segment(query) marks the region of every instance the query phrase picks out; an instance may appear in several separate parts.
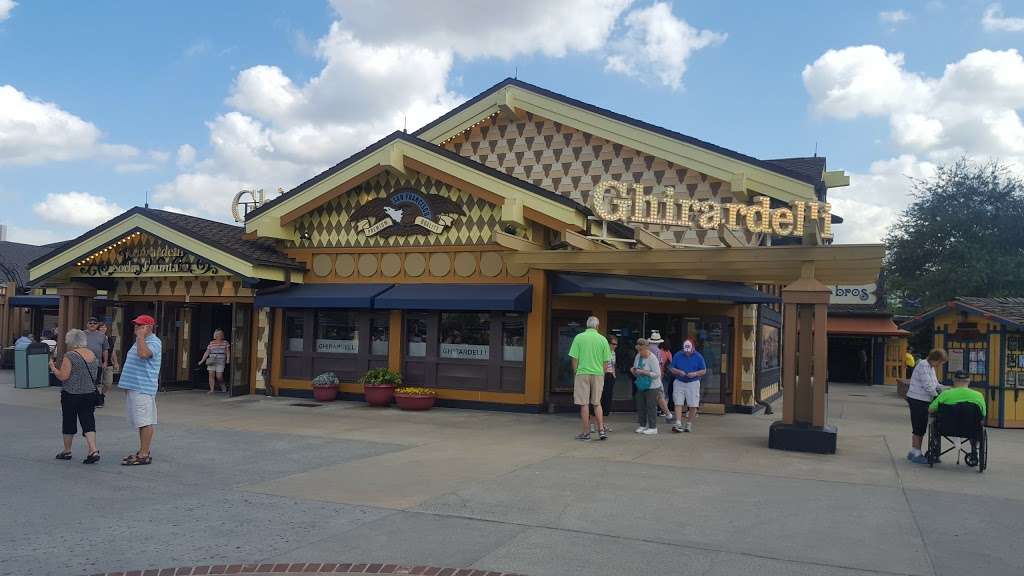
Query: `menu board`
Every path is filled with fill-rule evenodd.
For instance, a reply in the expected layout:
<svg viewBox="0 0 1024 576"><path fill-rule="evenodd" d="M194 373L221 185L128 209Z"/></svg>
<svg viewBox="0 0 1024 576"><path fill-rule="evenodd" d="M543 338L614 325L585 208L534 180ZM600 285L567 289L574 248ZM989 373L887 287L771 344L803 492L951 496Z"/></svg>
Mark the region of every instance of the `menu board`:
<svg viewBox="0 0 1024 576"><path fill-rule="evenodd" d="M948 372L966 371L965 360L965 351L962 349L953 349L949 351L947 368Z"/></svg>

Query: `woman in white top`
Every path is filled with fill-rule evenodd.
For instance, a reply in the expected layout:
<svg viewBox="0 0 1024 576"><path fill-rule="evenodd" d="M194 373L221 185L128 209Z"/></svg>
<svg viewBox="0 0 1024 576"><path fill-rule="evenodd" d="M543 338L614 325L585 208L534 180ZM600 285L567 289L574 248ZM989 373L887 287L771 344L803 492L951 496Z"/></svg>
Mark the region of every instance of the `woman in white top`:
<svg viewBox="0 0 1024 576"><path fill-rule="evenodd" d="M635 431L640 434L651 435L657 434L657 407L659 391L662 387L660 359L654 354L650 348L648 340L641 338L636 341L637 354L630 371L635 378L635 384L637 389L636 403L639 426Z"/></svg>
<svg viewBox="0 0 1024 576"><path fill-rule="evenodd" d="M927 459L921 450L923 438L927 430L929 416L928 411L928 406L944 387L939 383L934 369L947 361L947 353L941 349L933 349L926 358L927 361L918 362L912 374L906 397L910 410L912 429L912 448L907 457L911 462L926 464Z"/></svg>

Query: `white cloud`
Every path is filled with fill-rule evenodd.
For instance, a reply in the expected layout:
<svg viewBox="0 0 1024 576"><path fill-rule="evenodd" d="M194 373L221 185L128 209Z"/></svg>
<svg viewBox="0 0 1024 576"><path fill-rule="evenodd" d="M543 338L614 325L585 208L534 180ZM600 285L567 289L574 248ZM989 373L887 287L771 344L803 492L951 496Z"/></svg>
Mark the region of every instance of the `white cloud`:
<svg viewBox="0 0 1024 576"><path fill-rule="evenodd" d="M520 0L504 9L489 2L467 2L463 0L394 0L388 3L388 17L382 17L380 4L372 0L331 0L331 4L341 17L344 25L363 41L376 45L391 44L399 38L402 42L438 51L449 51L468 59L487 57L509 59L518 55L538 53L560 58L570 52L589 52L604 48L617 18L631 4L633 0Z"/></svg>
<svg viewBox="0 0 1024 576"><path fill-rule="evenodd" d="M1024 17L1007 17L1003 16L1001 4L992 4L986 8L983 14L982 21L982 25L985 30L990 31L1019 32L1024 31Z"/></svg>
<svg viewBox="0 0 1024 576"><path fill-rule="evenodd" d="M30 228L8 225L7 234L7 240L13 242L36 245L43 245L69 239L77 235L67 229L55 230L51 228Z"/></svg>
<svg viewBox="0 0 1024 576"><path fill-rule="evenodd" d="M179 168L184 169L189 167L195 162L196 156L196 149L192 146L186 143L181 145L177 150L176 163Z"/></svg>
<svg viewBox="0 0 1024 576"><path fill-rule="evenodd" d="M693 52L725 41L727 35L707 30L699 30L673 15L671 5L664 2L658 2L648 7L632 11L624 17L625 34L623 38L611 43L611 51L606 60L606 70L631 76L654 77L662 84L678 90L687 67L687 60Z"/></svg>
<svg viewBox="0 0 1024 576"><path fill-rule="evenodd" d="M159 164L148 162L140 162L136 163L123 163L115 165L114 169L118 174L136 173L149 171L157 168Z"/></svg>
<svg viewBox="0 0 1024 576"><path fill-rule="evenodd" d="M12 11L18 4L13 0L0 0L0 22L7 20L9 18Z"/></svg>
<svg viewBox="0 0 1024 576"><path fill-rule="evenodd" d="M96 156L123 158L137 156L139 151L131 146L101 143L102 133L95 125L59 108L56 104L31 98L11 85L0 85L0 166L7 164L38 164L53 161L73 160Z"/></svg>
<svg viewBox="0 0 1024 576"><path fill-rule="evenodd" d="M908 204L906 174L922 177L934 174L935 164L951 162L962 156L982 162L996 157L1013 169L1024 174L1024 124L1017 110L1024 107L1024 57L1016 50L981 50L973 52L946 66L941 77L930 77L907 71L902 54L888 52L877 46L858 46L828 51L803 70L803 79L814 109L823 115L841 119L853 119L861 116L888 118L892 142L901 153L898 158L874 163L868 174L852 174L850 188L831 190L830 195L837 212L847 219L837 236L844 241L878 241L898 212Z"/></svg>
<svg viewBox="0 0 1024 576"><path fill-rule="evenodd" d="M881 22L890 25L894 30L895 26L908 20L909 16L904 10L895 10L893 11L881 11L878 16Z"/></svg>
<svg viewBox="0 0 1024 576"><path fill-rule="evenodd" d="M837 243L878 243L884 238L887 230L910 201L913 180L934 176L936 164L920 160L912 155L902 155L896 158L873 162L866 174L851 173L851 186L829 190L829 201L833 207L833 212L844 218L844 223L834 227Z"/></svg>
<svg viewBox="0 0 1024 576"><path fill-rule="evenodd" d="M93 227L123 212L123 208L101 196L97 196L87 193L74 191L65 193L53 194L48 194L44 200L33 205L33 210L38 217L50 222L78 227Z"/></svg>
<svg viewBox="0 0 1024 576"><path fill-rule="evenodd" d="M255 65L238 73L225 100L232 109L208 122L210 156L198 159L194 148L179 148L177 161L182 174L155 189L154 200L227 220L231 197L241 188L288 189L382 137L405 126L411 131L457 106L465 98L449 87L454 58L509 58L521 55L541 54L557 57L576 51L604 59L612 31L632 0L525 0L497 16L491 4L448 0L425 3L412 0L399 0L389 5L389 17L382 19L379 4L365 0L333 0L332 4L341 17L316 44L314 54L324 65L315 76L303 80L272 64ZM668 85L678 86L691 51L721 40L724 36L692 28L672 15L668 4L660 3L625 16L626 27L633 29L640 54L629 54L630 73L653 75ZM617 53L626 65L626 53Z"/></svg>

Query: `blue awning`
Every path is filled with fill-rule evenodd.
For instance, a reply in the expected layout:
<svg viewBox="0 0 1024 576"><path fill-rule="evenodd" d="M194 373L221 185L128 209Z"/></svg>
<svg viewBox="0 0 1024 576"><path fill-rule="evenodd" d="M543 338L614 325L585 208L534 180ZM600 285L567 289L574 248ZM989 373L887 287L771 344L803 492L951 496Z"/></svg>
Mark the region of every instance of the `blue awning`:
<svg viewBox="0 0 1024 576"><path fill-rule="evenodd" d="M59 308L59 296L55 295L15 295L10 297L9 302L11 307L38 308Z"/></svg>
<svg viewBox="0 0 1024 576"><path fill-rule="evenodd" d="M374 307L373 302L375 297L394 285L391 284L312 284L308 285L294 285L287 290L265 294L257 294L254 299L254 306L259 307L298 308L336 308L369 309Z"/></svg>
<svg viewBox="0 0 1024 576"><path fill-rule="evenodd" d="M749 304L754 303L775 303L781 300L740 283L695 280L586 274L580 273L555 273L552 285L552 294L596 294L633 296L687 300L709 300Z"/></svg>
<svg viewBox="0 0 1024 576"><path fill-rule="evenodd" d="M532 308L532 285L524 284L404 284L395 286L375 298L374 307L380 309L415 310L461 310L484 311L488 310L529 312Z"/></svg>

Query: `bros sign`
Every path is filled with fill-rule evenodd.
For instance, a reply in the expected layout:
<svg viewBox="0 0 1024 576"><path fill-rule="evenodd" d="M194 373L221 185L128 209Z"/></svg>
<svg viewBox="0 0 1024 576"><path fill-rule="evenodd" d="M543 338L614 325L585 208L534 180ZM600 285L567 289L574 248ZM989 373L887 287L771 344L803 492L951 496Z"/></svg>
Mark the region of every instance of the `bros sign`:
<svg viewBox="0 0 1024 576"><path fill-rule="evenodd" d="M844 304L871 305L877 303L876 288L875 283L860 285L839 285L831 286L830 304Z"/></svg>
<svg viewBox="0 0 1024 576"><path fill-rule="evenodd" d="M723 225L732 230L746 229L754 233L766 233L778 236L792 236L803 237L805 228L813 228L821 220L822 238L828 239L832 238L830 203L796 201L790 207L771 208L769 197L759 196L750 204L717 202L676 197L674 187L666 187L659 192L646 192L641 185L632 185L632 192L627 184L615 181L603 181L598 184L592 195L591 205L598 217L605 220L616 220L626 223L648 224L716 230Z"/></svg>

